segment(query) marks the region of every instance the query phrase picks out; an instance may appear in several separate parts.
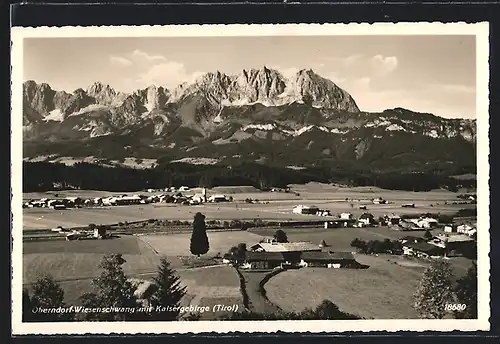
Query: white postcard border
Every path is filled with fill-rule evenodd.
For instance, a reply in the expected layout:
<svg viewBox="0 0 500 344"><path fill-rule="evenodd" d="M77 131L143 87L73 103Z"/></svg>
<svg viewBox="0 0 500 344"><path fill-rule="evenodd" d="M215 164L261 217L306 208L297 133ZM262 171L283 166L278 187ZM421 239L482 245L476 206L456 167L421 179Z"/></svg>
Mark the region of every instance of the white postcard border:
<svg viewBox="0 0 500 344"><path fill-rule="evenodd" d="M414 23L334 24L192 25L151 26L48 27L32 28L13 27L11 31L12 43L11 58L12 62L11 163L12 196L11 201L13 243L12 248L12 332L17 335L28 334L120 334L146 333L157 334L257 332L266 333L279 331L319 333L385 331L466 331L489 330L490 305L489 260L490 243L489 230L490 225L489 210L489 106L489 23L482 22L473 24L461 23ZM123 37L256 36L291 36L305 36L348 35L476 35L476 67L477 83L476 87L477 125L477 172L478 248L478 320L420 320L416 319L398 320L272 321L208 321L160 323L154 322L101 323L96 322L44 323L22 323L22 226L22 120L23 38L90 37Z"/></svg>

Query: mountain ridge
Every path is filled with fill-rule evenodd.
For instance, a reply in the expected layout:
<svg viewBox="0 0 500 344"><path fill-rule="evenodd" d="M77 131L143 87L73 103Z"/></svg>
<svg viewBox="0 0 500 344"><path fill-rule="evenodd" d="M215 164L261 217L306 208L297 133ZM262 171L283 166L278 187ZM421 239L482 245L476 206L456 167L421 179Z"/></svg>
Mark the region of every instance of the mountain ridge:
<svg viewBox="0 0 500 344"><path fill-rule="evenodd" d="M390 109L375 113L361 111L351 95L332 81L322 77L309 69L302 69L290 78L286 78L278 71L265 67L258 69L243 70L237 75L227 75L218 71L204 74L191 83L184 83L171 90L154 85L128 93L118 92L109 85L97 81L85 89L79 88L72 93L54 90L48 84L26 81L23 85L23 131L25 154L27 158L43 155L70 156L76 157L93 156L104 159L120 159L128 157L157 159L162 156L183 157L206 157L230 162L237 156L244 160L273 162L281 165L320 164L358 164L380 168L392 164L418 170L445 164L457 165L457 169L475 163L476 120L462 119L447 119L431 114L420 113L401 108Z"/></svg>

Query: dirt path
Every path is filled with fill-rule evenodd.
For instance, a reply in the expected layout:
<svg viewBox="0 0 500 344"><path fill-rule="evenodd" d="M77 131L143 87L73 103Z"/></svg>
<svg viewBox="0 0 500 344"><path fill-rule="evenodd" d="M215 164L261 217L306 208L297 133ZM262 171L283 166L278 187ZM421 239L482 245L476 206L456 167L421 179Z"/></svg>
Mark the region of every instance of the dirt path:
<svg viewBox="0 0 500 344"><path fill-rule="evenodd" d="M271 272L243 271L241 273L245 281L245 286L246 292L248 296L249 302L249 309L254 312L263 313L274 313L279 311L281 309L275 305L270 302L262 295L260 287L261 281Z"/></svg>

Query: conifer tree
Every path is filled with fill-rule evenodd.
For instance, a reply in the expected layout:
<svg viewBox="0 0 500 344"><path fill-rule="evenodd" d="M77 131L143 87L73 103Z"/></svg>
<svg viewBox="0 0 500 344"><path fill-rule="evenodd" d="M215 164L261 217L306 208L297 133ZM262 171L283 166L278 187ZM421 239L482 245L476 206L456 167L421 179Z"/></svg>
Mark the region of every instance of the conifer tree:
<svg viewBox="0 0 500 344"><path fill-rule="evenodd" d="M194 255L199 256L208 252L209 250L209 243L206 231L205 216L199 212L195 214L193 224L193 229L190 244L190 252Z"/></svg>
<svg viewBox="0 0 500 344"><path fill-rule="evenodd" d="M186 293L186 287L182 286L179 278L175 271L170 267L170 263L164 258L162 258L159 266L157 276L153 279L155 287L155 290L150 299L150 304L155 310L152 315L155 321L169 321L178 320L179 312L178 308L182 299Z"/></svg>

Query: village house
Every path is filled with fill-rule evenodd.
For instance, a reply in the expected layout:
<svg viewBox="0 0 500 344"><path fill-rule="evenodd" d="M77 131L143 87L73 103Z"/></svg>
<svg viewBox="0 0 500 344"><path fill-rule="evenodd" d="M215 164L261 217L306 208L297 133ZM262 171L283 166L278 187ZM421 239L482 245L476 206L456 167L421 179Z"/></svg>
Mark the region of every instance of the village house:
<svg viewBox="0 0 500 344"><path fill-rule="evenodd" d="M374 215L373 215L370 213L363 213L358 219L358 227L363 227L370 226L374 224L375 224L375 220Z"/></svg>
<svg viewBox="0 0 500 344"><path fill-rule="evenodd" d="M78 197L66 197L66 199L67 205L76 206L80 206L84 204L84 200L82 198Z"/></svg>
<svg viewBox="0 0 500 344"><path fill-rule="evenodd" d="M341 218L339 219L346 220L352 220L353 218L353 214L351 213L343 212L345 213L341 213L339 217Z"/></svg>
<svg viewBox="0 0 500 344"><path fill-rule="evenodd" d="M439 224L439 223L436 219L428 217L424 217L426 218L410 219L409 222L411 222L419 228L424 229L430 229L437 228Z"/></svg>
<svg viewBox="0 0 500 344"><path fill-rule="evenodd" d="M456 233L458 228L456 227L459 227L455 224L447 224L449 225L445 225L443 229L445 231L443 232L450 233Z"/></svg>
<svg viewBox="0 0 500 344"><path fill-rule="evenodd" d="M472 225L468 224L461 224L456 227L456 232L458 233L469 234L467 233L475 229Z"/></svg>
<svg viewBox="0 0 500 344"><path fill-rule="evenodd" d="M401 217L398 215L393 214L385 216L385 220L387 224L387 225L392 226L398 226L401 222Z"/></svg>

